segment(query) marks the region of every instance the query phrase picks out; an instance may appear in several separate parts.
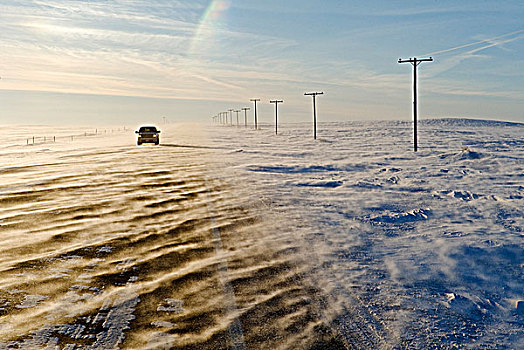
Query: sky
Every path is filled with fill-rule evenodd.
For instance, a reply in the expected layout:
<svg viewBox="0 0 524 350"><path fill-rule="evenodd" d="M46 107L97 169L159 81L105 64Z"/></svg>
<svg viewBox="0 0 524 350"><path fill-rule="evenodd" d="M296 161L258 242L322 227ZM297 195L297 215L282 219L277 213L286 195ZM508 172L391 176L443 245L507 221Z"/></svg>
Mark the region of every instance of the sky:
<svg viewBox="0 0 524 350"><path fill-rule="evenodd" d="M247 107L253 108L250 98L260 98L259 109L260 121L271 123L274 118L274 106L268 102L271 98L285 100L278 106L279 122L299 122L312 120L312 101L304 92L323 91L317 100L319 121L369 120L412 120L412 65L397 63L399 58L432 56L435 60L418 65L419 118L461 117L524 122L524 7L521 0L402 1L216 0L95 0L77 1L55 0L1 0L0 8L0 124L129 124L162 121L164 117L171 122L207 122L219 112Z"/></svg>

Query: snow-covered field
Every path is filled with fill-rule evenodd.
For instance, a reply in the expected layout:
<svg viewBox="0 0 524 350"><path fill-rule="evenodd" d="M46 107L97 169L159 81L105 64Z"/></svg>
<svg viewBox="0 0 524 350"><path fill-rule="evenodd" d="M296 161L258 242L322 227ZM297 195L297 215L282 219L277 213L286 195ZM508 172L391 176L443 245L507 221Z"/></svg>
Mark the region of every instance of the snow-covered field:
<svg viewBox="0 0 524 350"><path fill-rule="evenodd" d="M86 129L61 129L62 134L85 136L27 146L27 138L38 132L51 136L52 130L29 126L12 134L0 149L0 348L66 348L241 348L520 349L524 341L524 124L484 121L443 119L420 122L419 153L412 152L410 122L364 122L320 123L317 140L313 140L310 124L283 124L276 136L270 124L257 131L234 126L167 125L162 127L161 146L136 146L130 130L86 136Z"/></svg>

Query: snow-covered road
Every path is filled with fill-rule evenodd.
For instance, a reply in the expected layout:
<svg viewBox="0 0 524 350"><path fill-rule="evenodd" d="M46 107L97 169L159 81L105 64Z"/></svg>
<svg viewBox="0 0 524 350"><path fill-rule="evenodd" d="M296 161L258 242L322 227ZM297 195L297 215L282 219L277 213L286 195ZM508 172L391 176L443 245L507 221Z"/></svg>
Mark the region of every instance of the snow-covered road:
<svg viewBox="0 0 524 350"><path fill-rule="evenodd" d="M352 122L319 124L318 140L313 140L310 124L282 124L276 137L272 125L262 125L262 131L219 125L163 125L160 146L135 146L132 130L90 133L90 128L17 127L0 149L0 349L21 348L184 348L189 349L252 348L518 349L524 341L524 125L500 122L446 119L420 122L419 153L411 152L411 124L402 122ZM27 145L32 134L46 136L46 140ZM57 142L48 142L57 131Z"/></svg>

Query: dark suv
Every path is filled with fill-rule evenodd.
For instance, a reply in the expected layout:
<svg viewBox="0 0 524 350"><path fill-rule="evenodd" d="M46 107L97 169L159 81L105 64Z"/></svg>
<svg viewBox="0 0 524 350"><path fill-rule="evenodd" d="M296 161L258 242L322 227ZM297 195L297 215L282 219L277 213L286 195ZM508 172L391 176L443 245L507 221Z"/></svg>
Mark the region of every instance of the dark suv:
<svg viewBox="0 0 524 350"><path fill-rule="evenodd" d="M135 131L136 134L138 134L137 145L141 145L143 143L153 143L157 145L158 145L160 140L159 136L160 132L155 126L141 126L138 131Z"/></svg>

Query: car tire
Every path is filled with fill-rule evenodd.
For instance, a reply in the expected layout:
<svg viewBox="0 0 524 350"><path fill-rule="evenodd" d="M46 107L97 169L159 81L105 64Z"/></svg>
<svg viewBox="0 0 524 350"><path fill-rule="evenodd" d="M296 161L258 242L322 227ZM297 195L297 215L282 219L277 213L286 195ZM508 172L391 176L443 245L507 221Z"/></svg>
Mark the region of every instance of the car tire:
<svg viewBox="0 0 524 350"><path fill-rule="evenodd" d="M137 142L137 144L139 147L142 143L141 142Z"/></svg>

